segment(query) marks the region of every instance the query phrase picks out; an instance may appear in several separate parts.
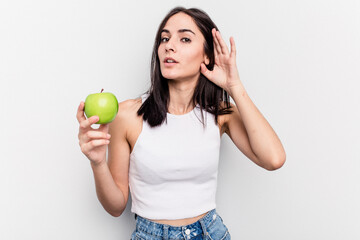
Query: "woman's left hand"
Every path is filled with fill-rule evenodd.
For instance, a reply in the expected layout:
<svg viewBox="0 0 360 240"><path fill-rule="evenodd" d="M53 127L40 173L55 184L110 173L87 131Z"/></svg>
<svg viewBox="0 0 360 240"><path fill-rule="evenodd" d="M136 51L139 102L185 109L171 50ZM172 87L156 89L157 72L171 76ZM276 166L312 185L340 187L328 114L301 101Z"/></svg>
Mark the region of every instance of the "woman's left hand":
<svg viewBox="0 0 360 240"><path fill-rule="evenodd" d="M227 46L221 36L219 31L214 28L213 27L212 32L214 40L214 44L215 64L213 70L211 71L207 69L204 63L201 64L201 73L211 81L226 91L231 95L231 90L241 85L240 79L237 68L236 63L236 52L235 43L233 37L230 38L231 51L230 52Z"/></svg>

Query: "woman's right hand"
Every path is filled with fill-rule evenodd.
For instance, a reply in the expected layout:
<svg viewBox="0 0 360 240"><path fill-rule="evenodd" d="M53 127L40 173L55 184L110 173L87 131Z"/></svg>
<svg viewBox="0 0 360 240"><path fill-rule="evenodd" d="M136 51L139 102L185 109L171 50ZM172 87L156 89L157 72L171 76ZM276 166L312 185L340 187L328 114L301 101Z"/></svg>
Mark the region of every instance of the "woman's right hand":
<svg viewBox="0 0 360 240"><path fill-rule="evenodd" d="M109 128L109 124L101 124L99 128L95 129L91 128L91 125L96 123L99 119L99 116L93 116L87 119L84 114L84 104L85 104L82 100L77 111L77 119L79 123L79 132L78 137L81 150L90 161L95 165L100 164L106 162L106 154L107 146L110 142L110 134L108 134Z"/></svg>

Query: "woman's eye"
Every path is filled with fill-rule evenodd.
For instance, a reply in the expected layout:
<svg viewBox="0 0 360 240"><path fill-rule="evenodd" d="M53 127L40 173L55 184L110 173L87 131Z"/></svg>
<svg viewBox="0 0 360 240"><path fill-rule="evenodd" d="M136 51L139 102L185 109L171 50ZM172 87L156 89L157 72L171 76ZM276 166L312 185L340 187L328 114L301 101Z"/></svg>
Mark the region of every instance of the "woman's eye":
<svg viewBox="0 0 360 240"><path fill-rule="evenodd" d="M169 40L168 38L164 37L162 39L161 37L161 42L165 42Z"/></svg>
<svg viewBox="0 0 360 240"><path fill-rule="evenodd" d="M181 40L184 42L190 42L192 41L188 38L182 38Z"/></svg>

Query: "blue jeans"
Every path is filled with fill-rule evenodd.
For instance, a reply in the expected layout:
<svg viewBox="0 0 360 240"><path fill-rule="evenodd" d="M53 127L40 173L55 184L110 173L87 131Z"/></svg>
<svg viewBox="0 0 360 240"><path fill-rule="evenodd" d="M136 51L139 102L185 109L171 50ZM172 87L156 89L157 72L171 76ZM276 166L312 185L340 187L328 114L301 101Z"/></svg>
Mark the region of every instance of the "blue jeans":
<svg viewBox="0 0 360 240"><path fill-rule="evenodd" d="M203 217L196 222L185 226L174 226L163 224L157 223L146 219L139 216L136 217L136 230L132 233L131 240L230 240L231 238L230 234L227 228L224 224L222 218L218 214L215 209L210 211Z"/></svg>

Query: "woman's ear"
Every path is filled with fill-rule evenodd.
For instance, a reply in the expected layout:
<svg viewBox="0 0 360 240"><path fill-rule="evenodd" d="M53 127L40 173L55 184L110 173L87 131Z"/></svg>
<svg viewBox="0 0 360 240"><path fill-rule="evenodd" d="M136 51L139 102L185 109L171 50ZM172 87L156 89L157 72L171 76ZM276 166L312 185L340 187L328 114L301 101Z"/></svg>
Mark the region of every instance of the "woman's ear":
<svg viewBox="0 0 360 240"><path fill-rule="evenodd" d="M205 65L208 65L209 63L209 59L205 54L204 61Z"/></svg>

